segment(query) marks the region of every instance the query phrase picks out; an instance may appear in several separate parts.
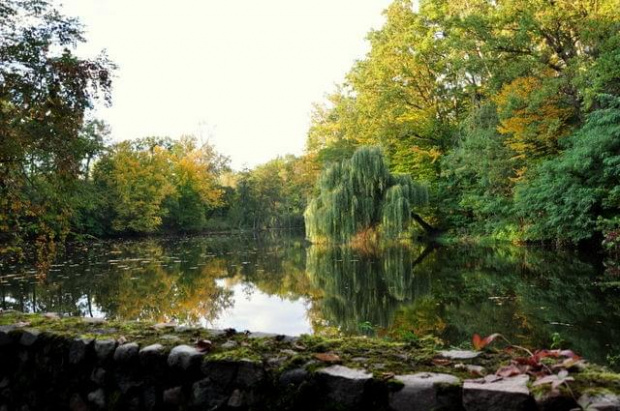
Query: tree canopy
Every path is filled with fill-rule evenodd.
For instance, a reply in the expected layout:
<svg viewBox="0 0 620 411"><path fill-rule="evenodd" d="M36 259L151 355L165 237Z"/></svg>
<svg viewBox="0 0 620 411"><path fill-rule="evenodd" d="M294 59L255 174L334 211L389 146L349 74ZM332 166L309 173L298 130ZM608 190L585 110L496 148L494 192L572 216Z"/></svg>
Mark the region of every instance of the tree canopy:
<svg viewBox="0 0 620 411"><path fill-rule="evenodd" d="M305 212L306 233L308 238L314 241L325 240L343 242L347 242L355 235L364 231L381 229L382 233L389 237L396 237L408 229L414 208L425 204L427 200L426 188L414 183L408 175L393 175L389 171L381 150L375 147L364 147L357 150L350 159L331 165L322 172L317 185L317 195L312 198Z"/></svg>
<svg viewBox="0 0 620 411"><path fill-rule="evenodd" d="M87 137L80 132L88 112L97 98L109 101L114 66L103 53L96 59L82 59L72 52L78 44L84 41L82 27L77 20L62 15L46 0L4 0L0 7L0 241L18 243L24 238L52 238L65 236L70 229L69 220L72 213L72 185L80 172L81 161L92 154L92 148L87 143Z"/></svg>

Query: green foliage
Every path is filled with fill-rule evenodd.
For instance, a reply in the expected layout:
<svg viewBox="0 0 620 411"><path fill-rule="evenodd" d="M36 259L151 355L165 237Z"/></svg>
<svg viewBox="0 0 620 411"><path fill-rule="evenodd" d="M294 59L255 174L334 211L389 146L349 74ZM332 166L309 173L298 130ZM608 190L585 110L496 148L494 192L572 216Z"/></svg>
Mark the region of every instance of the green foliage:
<svg viewBox="0 0 620 411"><path fill-rule="evenodd" d="M70 231L70 220L75 208L73 191L76 180L80 174L80 164L100 149L89 143L89 137L81 133L86 114L98 97L109 101L113 66L104 54L94 59L82 59L73 54L73 49L84 40L78 20L61 15L50 2L34 0L5 0L0 7L0 242L18 245L25 240L35 240L41 244L64 238Z"/></svg>
<svg viewBox="0 0 620 411"><path fill-rule="evenodd" d="M618 0L558 2L510 0L499 2L480 0L423 0L415 7L411 0L394 0L385 12L386 23L369 34L370 50L366 57L354 64L343 83L328 98L326 104L316 106L308 138L308 150L323 165L349 158L351 149L367 145L380 146L389 160L391 170L415 176L429 185L433 215L440 224L460 234L490 235L500 239L576 241L591 237L598 230L594 222L597 216L607 219L616 216L612 204L616 194L606 181L590 179L588 191L568 193L564 189L575 189L570 175L552 176L553 162L566 162L565 151L575 143L565 141L570 134L586 137L591 131L584 122L606 107L601 101L602 92L618 97L620 25ZM347 237L359 228L348 222L334 223L347 216L321 212L325 201L339 202L342 210L354 208L352 194L345 190L330 190L331 199L317 198L309 209L311 215L322 214L327 231L343 231ZM385 211L395 223L387 231L392 232L407 222L398 217L406 211L402 202L397 201L398 189L394 189ZM310 226L311 236L330 236ZM608 199L600 198L606 189L612 190ZM538 199L525 194L538 190ZM614 174L611 164L607 164L608 173ZM563 198L564 206L558 206L558 198ZM515 196L516 185L523 194Z"/></svg>
<svg viewBox="0 0 620 411"><path fill-rule="evenodd" d="M177 231L197 231L204 228L210 211L221 205L221 198L223 193L217 180L219 176L226 168L227 159L222 157L208 144L198 146L195 138L186 136L177 141L168 139L150 138L117 144L96 164L94 172L94 183L101 197L103 216L112 223L107 227L107 231L113 233L152 233L162 228Z"/></svg>
<svg viewBox="0 0 620 411"><path fill-rule="evenodd" d="M590 114L584 127L568 139L564 152L557 159L545 161L533 173L529 180L519 186L516 197L515 207L526 223L526 232L527 238L536 240L555 239L560 242L575 242L591 238L597 227L597 218L611 218L620 212L620 120L620 98L612 97L603 99L604 107Z"/></svg>
<svg viewBox="0 0 620 411"><path fill-rule="evenodd" d="M384 160L381 150L375 147L362 147L355 152L351 159L334 164L325 169L321 175L317 186L318 194L311 200L305 213L306 236L313 241L326 240L340 242L347 242L356 234L368 230L377 229L381 224L386 236L395 237L404 232L408 227L413 207L426 204L427 196L424 188L414 183L409 176L392 176Z"/></svg>
<svg viewBox="0 0 620 411"><path fill-rule="evenodd" d="M256 167L252 170L244 170L236 175L235 190L228 217L233 226L244 229L287 228L299 227L303 226L303 212L306 207L314 182L316 174L313 163L306 157L297 157L288 155L270 161Z"/></svg>
<svg viewBox="0 0 620 411"><path fill-rule="evenodd" d="M512 150L504 144L505 137L497 132L498 121L495 106L489 103L478 108L463 125L462 137L450 154L445 157L442 163L443 169L441 185L442 201L439 211L446 226L467 228L470 232L498 236L508 225L516 223L512 217L512 200L513 182L516 177L514 154Z"/></svg>

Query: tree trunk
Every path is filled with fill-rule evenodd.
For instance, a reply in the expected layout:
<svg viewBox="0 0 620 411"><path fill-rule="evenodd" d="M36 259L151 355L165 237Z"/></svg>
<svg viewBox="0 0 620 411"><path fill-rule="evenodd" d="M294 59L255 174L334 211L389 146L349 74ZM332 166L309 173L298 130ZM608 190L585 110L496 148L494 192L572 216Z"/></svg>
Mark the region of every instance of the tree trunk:
<svg viewBox="0 0 620 411"><path fill-rule="evenodd" d="M418 214L414 213L411 214L411 215L413 219L414 220L424 229L426 233L432 236L436 235L439 231L439 230L433 227L422 219Z"/></svg>

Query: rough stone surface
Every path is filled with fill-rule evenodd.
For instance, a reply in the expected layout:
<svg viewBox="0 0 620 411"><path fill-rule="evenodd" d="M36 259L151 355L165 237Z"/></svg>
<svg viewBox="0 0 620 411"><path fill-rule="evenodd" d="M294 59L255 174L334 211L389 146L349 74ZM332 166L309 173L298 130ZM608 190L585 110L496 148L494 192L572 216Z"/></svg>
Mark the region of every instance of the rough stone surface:
<svg viewBox="0 0 620 411"><path fill-rule="evenodd" d="M31 346L36 343L39 338L41 334L41 332L37 330L27 329L23 329L20 339L20 344L23 346L27 346L27 347Z"/></svg>
<svg viewBox="0 0 620 411"><path fill-rule="evenodd" d="M536 405L533 399L529 394L529 390L527 384L530 376L524 375L508 378L502 378L490 376L480 380L472 380L464 382L463 391L463 405L467 411L523 411L536 410Z"/></svg>
<svg viewBox="0 0 620 411"><path fill-rule="evenodd" d="M461 391L460 380L453 376L445 374L429 373L419 373L410 375L400 375L395 377L396 380L401 382L405 385L398 391L391 393L389 400L390 407L397 411L424 411L437 409L446 410L456 410L460 409L459 402Z"/></svg>
<svg viewBox="0 0 620 411"><path fill-rule="evenodd" d="M158 356L162 354L164 350L164 346L160 344L153 344L143 348L139 351L139 355L141 359L144 358L150 358L156 356Z"/></svg>
<svg viewBox="0 0 620 411"><path fill-rule="evenodd" d="M620 411L620 396L617 395L610 392L585 392L579 399L578 403L586 409L595 409L598 411Z"/></svg>
<svg viewBox="0 0 620 411"><path fill-rule="evenodd" d="M362 370L358 370L338 365L334 365L317 371L317 377L323 392L329 401L334 403L338 406L350 407L354 407L363 402L366 387L372 379L372 375Z"/></svg>
<svg viewBox="0 0 620 411"><path fill-rule="evenodd" d="M96 354L99 360L106 360L113 355L117 344L115 340L109 339L102 340L96 340L94 346Z"/></svg>
<svg viewBox="0 0 620 411"><path fill-rule="evenodd" d="M260 383L265 377L265 371L262 364L246 360L240 360L238 364L238 369L237 373L236 382L237 383L245 387L251 387L256 385Z"/></svg>
<svg viewBox="0 0 620 411"><path fill-rule="evenodd" d="M243 393L240 389L235 389L229 399L228 398L227 406L234 409L236 408L240 408L244 406L244 398Z"/></svg>
<svg viewBox="0 0 620 411"><path fill-rule="evenodd" d="M69 362L72 364L77 364L83 361L86 357L87 351L90 346L93 342L93 339L87 339L77 338L72 341L69 350Z"/></svg>
<svg viewBox="0 0 620 411"><path fill-rule="evenodd" d="M223 390L214 385L211 380L207 378L194 383L192 387L192 405L199 407L207 407L207 409L216 409L225 404L228 399Z"/></svg>
<svg viewBox="0 0 620 411"><path fill-rule="evenodd" d="M144 408L149 411L157 409L158 405L158 391L156 387L150 386L145 389L143 393Z"/></svg>
<svg viewBox="0 0 620 411"><path fill-rule="evenodd" d="M139 345L136 343L127 343L117 347L114 353L114 361L122 363L128 363L132 361L137 358L139 351Z"/></svg>
<svg viewBox="0 0 620 411"><path fill-rule="evenodd" d="M206 361L202 364L201 369L203 374L216 384L220 386L227 386L233 383L237 375L238 367L238 363L227 360L220 360L218 361Z"/></svg>
<svg viewBox="0 0 620 411"><path fill-rule="evenodd" d="M238 345L238 343L232 340L228 340L228 341L221 345L220 347L223 349L232 349L237 347Z"/></svg>
<svg viewBox="0 0 620 411"><path fill-rule="evenodd" d="M118 372L115 375L115 380L116 384L120 390L124 394L128 393L131 391L135 391L134 388L141 388L144 384L144 378L138 378L130 373Z"/></svg>
<svg viewBox="0 0 620 411"><path fill-rule="evenodd" d="M279 379L279 384L283 387L291 387L297 386L305 381L309 378L309 374L307 370L303 368L296 368L298 369L293 369L282 373Z"/></svg>
<svg viewBox="0 0 620 411"><path fill-rule="evenodd" d="M88 411L88 407L86 403L85 403L80 395L76 393L76 394L72 395L69 401L69 409L72 411ZM24 410L24 407L22 407L21 410Z"/></svg>
<svg viewBox="0 0 620 411"><path fill-rule="evenodd" d="M103 409L105 406L105 394L104 390L100 388L88 394L88 401L89 401L96 405L98 408Z"/></svg>
<svg viewBox="0 0 620 411"><path fill-rule="evenodd" d="M203 356L203 355L194 348L186 345L181 345L173 348L169 354L167 362L170 367L178 367L184 370L189 369L193 365L199 364Z"/></svg>
<svg viewBox="0 0 620 411"><path fill-rule="evenodd" d="M439 351L439 353L442 357L454 360L467 360L476 358L482 353L478 351L458 350L445 350L443 351Z"/></svg>
<svg viewBox="0 0 620 411"><path fill-rule="evenodd" d="M208 332L210 336L215 337L222 335L224 335L226 332L224 330L214 329L207 329L207 333Z"/></svg>
<svg viewBox="0 0 620 411"><path fill-rule="evenodd" d="M106 372L104 368L95 368L92 372L90 377L91 381L98 385L103 385L105 382Z"/></svg>
<svg viewBox="0 0 620 411"><path fill-rule="evenodd" d="M566 396L561 395L559 392L548 392L544 394L535 398L538 409L538 411L565 411L580 410L579 406L573 398Z"/></svg>
<svg viewBox="0 0 620 411"><path fill-rule="evenodd" d="M179 387L175 387L168 389L164 390L163 395L163 402L166 404L173 405L177 405L181 403L182 399L182 387L178 386Z"/></svg>
<svg viewBox="0 0 620 411"><path fill-rule="evenodd" d="M11 344L13 340L9 333L15 329L15 327L10 325L6 326L0 326L0 347Z"/></svg>

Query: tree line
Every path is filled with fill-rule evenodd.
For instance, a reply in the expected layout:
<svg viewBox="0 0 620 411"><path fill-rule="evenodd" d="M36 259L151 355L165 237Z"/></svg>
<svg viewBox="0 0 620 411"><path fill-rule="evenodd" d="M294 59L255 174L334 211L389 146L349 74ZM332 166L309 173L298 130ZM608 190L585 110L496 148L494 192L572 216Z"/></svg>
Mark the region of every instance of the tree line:
<svg viewBox="0 0 620 411"><path fill-rule="evenodd" d="M79 20L61 15L51 0L4 0L0 6L0 237L2 256L18 259L27 244L37 244L40 253L50 252L67 238L297 226L303 225L304 210L309 232L343 241L370 227L389 237L407 232L412 220L457 236L481 236L518 241L547 241L565 245L604 239L608 247L617 247L620 222L620 43L620 0L396 0L386 9L384 26L369 33L370 52L352 66L343 83L314 108L304 155L280 157L250 170L231 172L228 159L207 143L189 135L173 139L155 136L110 145L108 125L92 117L94 104L109 103L115 67L105 54L87 60L75 54L75 46L85 41Z"/></svg>
<svg viewBox="0 0 620 411"><path fill-rule="evenodd" d="M213 146L192 136L174 138L154 136L112 144L109 140L110 130L106 123L92 116L97 104L110 104L112 83L116 67L103 52L95 58L82 58L74 52L79 44L85 42L83 28L78 20L61 14L53 0L5 0L0 8L0 262L13 262L25 257L25 251L34 251L39 258L54 253L57 246L68 239L97 238L170 232L181 233L228 229L253 229L300 226L307 196L313 185L314 167L306 158L287 156L275 159L254 169L235 173L230 170L228 158L217 152Z"/></svg>
<svg viewBox="0 0 620 411"><path fill-rule="evenodd" d="M366 56L354 64L343 83L321 104L316 105L306 148L325 164L349 159L360 146L381 146L391 172L406 174L429 188L429 205L425 217L454 236L480 236L517 241L543 241L569 245L605 238L612 242L617 237L620 218L620 21L618 0L420 0L395 0L385 12L385 26L367 35L372 48Z"/></svg>

